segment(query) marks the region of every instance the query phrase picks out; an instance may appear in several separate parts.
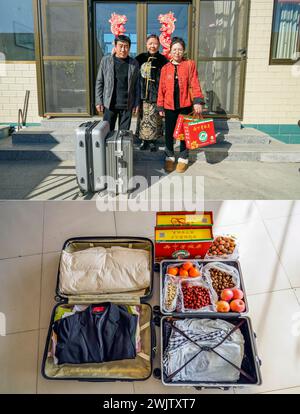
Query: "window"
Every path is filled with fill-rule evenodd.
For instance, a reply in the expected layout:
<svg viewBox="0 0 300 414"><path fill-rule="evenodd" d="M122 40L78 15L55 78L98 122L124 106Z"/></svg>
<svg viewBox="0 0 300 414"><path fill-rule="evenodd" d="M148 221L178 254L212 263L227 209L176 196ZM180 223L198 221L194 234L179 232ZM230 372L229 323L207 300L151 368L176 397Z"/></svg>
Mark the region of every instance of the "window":
<svg viewBox="0 0 300 414"><path fill-rule="evenodd" d="M5 60L12 61L31 61L35 60L34 43L34 32L33 13L32 0L1 0L0 27L0 53L4 53Z"/></svg>
<svg viewBox="0 0 300 414"><path fill-rule="evenodd" d="M300 1L296 0L274 0L274 5L273 24L271 46L271 63L294 63L300 56L300 31L299 27L300 21Z"/></svg>

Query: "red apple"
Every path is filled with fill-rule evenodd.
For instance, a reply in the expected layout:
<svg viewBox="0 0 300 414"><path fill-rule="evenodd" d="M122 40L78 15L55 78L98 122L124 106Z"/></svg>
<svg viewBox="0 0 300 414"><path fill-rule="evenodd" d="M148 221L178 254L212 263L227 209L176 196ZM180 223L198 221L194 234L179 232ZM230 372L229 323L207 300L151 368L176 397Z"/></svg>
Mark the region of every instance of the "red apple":
<svg viewBox="0 0 300 414"><path fill-rule="evenodd" d="M243 300L239 299L236 299L231 301L230 306L231 311L235 312L240 313L244 312L245 308L245 304Z"/></svg>
<svg viewBox="0 0 300 414"><path fill-rule="evenodd" d="M244 296L243 291L237 288L233 288L235 289L232 289L233 295L233 299L243 299Z"/></svg>
<svg viewBox="0 0 300 414"><path fill-rule="evenodd" d="M220 312L225 313L230 311L230 306L228 302L224 301L219 301L216 303L217 311L218 312Z"/></svg>
<svg viewBox="0 0 300 414"><path fill-rule="evenodd" d="M231 301L234 297L233 291L230 289L226 289L222 290L222 291L220 296L223 301L227 301L227 302Z"/></svg>

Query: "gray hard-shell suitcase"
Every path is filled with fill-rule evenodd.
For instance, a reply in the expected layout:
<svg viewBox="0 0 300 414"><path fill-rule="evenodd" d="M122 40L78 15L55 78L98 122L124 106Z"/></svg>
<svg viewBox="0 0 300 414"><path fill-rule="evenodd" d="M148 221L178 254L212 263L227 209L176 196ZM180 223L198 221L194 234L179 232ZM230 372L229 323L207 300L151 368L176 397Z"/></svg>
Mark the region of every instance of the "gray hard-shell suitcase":
<svg viewBox="0 0 300 414"><path fill-rule="evenodd" d="M105 152L105 140L110 130L109 122L105 121L92 121L90 122L86 122L80 125L76 130L76 173L78 185L82 192L95 192L104 190L106 183L105 177L106 175Z"/></svg>
<svg viewBox="0 0 300 414"><path fill-rule="evenodd" d="M197 389L214 388L219 388L225 390L232 388L236 388L261 385L262 381L260 368L261 364L256 345L256 335L253 330L250 318L246 314L249 310L245 287L240 264L238 260L225 261L218 259L201 260L197 259L188 260L181 259L177 260L163 260L160 264L160 308L153 309L156 313L160 312L161 322L160 320L161 332L161 369L157 369L154 375L161 380L165 386L192 386ZM186 381L182 382L178 381L172 381L167 377L164 369L163 358L164 352L167 346L172 329L172 321L180 319L191 319L189 318L208 319L222 319L236 326L241 324L240 329L245 341L244 356L241 369L244 371L237 382L232 382ZM242 313L228 312L228 313L201 311L191 313L189 312L166 312L163 305L163 298L165 274L169 265L182 264L186 262L191 262L196 263L200 266L215 262L222 262L233 267L238 271L240 280L240 289L244 292L245 311ZM202 351L208 351L203 348ZM192 279L185 279L190 281Z"/></svg>
<svg viewBox="0 0 300 414"><path fill-rule="evenodd" d="M142 237L121 237L76 237L68 239L64 244L62 250L71 253L97 247L110 248L114 246L136 249L141 249L149 252L149 265L151 277L150 284L144 291L132 292L123 292L122 283L120 279L120 292L113 292L78 294L69 294L60 289L60 262L58 268L55 299L56 303L52 311L42 363L41 372L44 378L51 380L74 380L92 382L135 381L144 381L151 377L153 369L153 361L156 351L156 340L154 318L152 307L149 303L153 293L154 257L154 248L153 243L150 239ZM108 302L121 305L138 305L141 311L139 321L140 326L141 350L134 359L105 362L100 363L66 364L56 365L53 356L51 355L52 345L53 324L56 319L57 311L60 307L69 309L76 305L104 304ZM87 341L87 346L91 345Z"/></svg>
<svg viewBox="0 0 300 414"><path fill-rule="evenodd" d="M118 194L120 193L125 194L132 189L133 165L133 135L132 131L122 130L111 132L106 141L106 162L107 184L108 192Z"/></svg>

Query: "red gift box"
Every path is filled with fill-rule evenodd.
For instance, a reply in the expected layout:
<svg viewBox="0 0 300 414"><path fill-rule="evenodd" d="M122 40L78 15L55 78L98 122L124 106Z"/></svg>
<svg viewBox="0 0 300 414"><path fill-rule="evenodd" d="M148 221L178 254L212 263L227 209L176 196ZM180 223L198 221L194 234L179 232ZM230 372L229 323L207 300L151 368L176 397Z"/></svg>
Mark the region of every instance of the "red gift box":
<svg viewBox="0 0 300 414"><path fill-rule="evenodd" d="M203 258L213 242L212 226L177 226L179 227L171 226L166 227L164 226L155 226L155 253L156 261L160 261L164 259L185 258Z"/></svg>
<svg viewBox="0 0 300 414"><path fill-rule="evenodd" d="M176 125L173 134L174 139L181 140L185 140L183 124L187 121L193 121L196 119L191 116L186 115L182 114L179 114L177 118Z"/></svg>
<svg viewBox="0 0 300 414"><path fill-rule="evenodd" d="M184 133L185 137L186 147L189 149L196 149L202 147L208 146L216 143L216 137L213 120L211 119L202 119L200 120L196 120L192 122L183 122Z"/></svg>

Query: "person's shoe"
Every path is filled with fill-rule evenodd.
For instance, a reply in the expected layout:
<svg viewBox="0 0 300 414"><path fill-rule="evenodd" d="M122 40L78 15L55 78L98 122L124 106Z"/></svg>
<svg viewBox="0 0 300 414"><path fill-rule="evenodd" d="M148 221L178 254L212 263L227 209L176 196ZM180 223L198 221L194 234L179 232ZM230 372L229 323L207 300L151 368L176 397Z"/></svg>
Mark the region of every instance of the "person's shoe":
<svg viewBox="0 0 300 414"><path fill-rule="evenodd" d="M157 151L157 147L155 143L156 142L150 142L149 147L151 152L156 152Z"/></svg>
<svg viewBox="0 0 300 414"><path fill-rule="evenodd" d="M147 150L148 148L148 142L147 141L143 141L140 146L139 149L143 151L143 150Z"/></svg>
<svg viewBox="0 0 300 414"><path fill-rule="evenodd" d="M184 173L187 169L188 167L188 163L180 162L178 162L176 168L176 172L180 173Z"/></svg>
<svg viewBox="0 0 300 414"><path fill-rule="evenodd" d="M170 159L166 159L164 168L166 172L170 173L174 171L175 169L175 159L174 161Z"/></svg>

